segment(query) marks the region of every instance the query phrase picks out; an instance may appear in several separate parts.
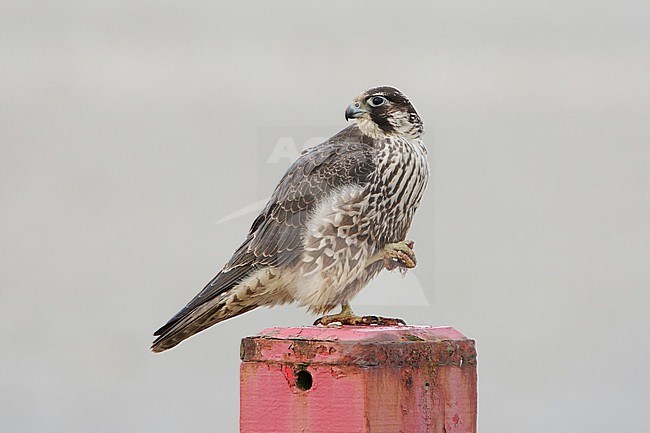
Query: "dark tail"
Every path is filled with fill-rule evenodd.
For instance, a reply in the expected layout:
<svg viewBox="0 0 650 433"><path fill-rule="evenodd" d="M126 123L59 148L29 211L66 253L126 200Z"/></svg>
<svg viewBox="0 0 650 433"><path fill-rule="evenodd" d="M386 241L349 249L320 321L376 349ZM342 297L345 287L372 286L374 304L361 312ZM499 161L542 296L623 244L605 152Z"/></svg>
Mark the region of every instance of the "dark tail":
<svg viewBox="0 0 650 433"><path fill-rule="evenodd" d="M155 332L153 336L157 336L151 347L152 352L159 353L174 347L184 340L216 324L225 320L239 315L256 308L256 305L244 306L230 304L226 306L227 297L220 296L196 307L189 311L182 310L166 324Z"/></svg>
<svg viewBox="0 0 650 433"><path fill-rule="evenodd" d="M238 284L249 276L251 272L257 271L257 267L248 265L242 265L231 268L225 268L220 272L180 311L162 327L153 334L158 337L154 342L151 348L153 352L162 352L175 346L182 341L203 330L226 319L233 317L255 308L257 304L251 305L255 301L251 298L244 300L237 292ZM236 252L231 261L239 257Z"/></svg>

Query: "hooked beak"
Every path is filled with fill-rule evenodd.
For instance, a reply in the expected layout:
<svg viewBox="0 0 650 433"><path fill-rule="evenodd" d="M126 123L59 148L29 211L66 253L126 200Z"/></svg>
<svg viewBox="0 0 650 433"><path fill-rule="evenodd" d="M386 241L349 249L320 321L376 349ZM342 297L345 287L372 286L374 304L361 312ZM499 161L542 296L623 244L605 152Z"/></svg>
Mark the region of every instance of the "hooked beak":
<svg viewBox="0 0 650 433"><path fill-rule="evenodd" d="M361 108L361 106L359 102L355 102L351 104L346 108L345 115L346 121L350 119L357 118L368 112L366 109Z"/></svg>

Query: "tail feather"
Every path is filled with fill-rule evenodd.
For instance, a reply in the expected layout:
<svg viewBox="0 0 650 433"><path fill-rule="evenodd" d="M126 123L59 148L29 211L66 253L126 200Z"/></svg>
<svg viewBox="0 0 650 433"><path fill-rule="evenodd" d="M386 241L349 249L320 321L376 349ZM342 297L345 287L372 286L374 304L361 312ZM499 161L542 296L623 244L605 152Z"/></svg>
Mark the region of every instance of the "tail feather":
<svg viewBox="0 0 650 433"><path fill-rule="evenodd" d="M163 326L153 334L158 337L151 346L151 351L160 352L171 348L193 335L217 323L240 314L251 309L244 310L240 305L235 305L228 299L234 294L233 289L237 288L240 282L256 269L254 266L242 265L220 271L186 306L175 315ZM244 252L238 256L236 252L233 259L245 256Z"/></svg>
<svg viewBox="0 0 650 433"><path fill-rule="evenodd" d="M261 270L254 266L240 266L222 271L197 295L180 311L163 326L153 334L157 337L152 345L151 350L155 352L161 352L171 348L193 335L227 319L240 315L261 305L271 305L279 303L277 297L272 295L272 290L265 286L277 275L265 268ZM258 287L262 287L262 291L258 293Z"/></svg>
<svg viewBox="0 0 650 433"><path fill-rule="evenodd" d="M218 297L209 302L198 306L180 317L175 316L172 320L155 332L153 335L158 337L154 341L150 349L154 352L159 353L174 347L186 339L216 324L225 320L239 315L256 308L256 305L245 306L234 308L231 304L225 309L226 301L225 297Z"/></svg>

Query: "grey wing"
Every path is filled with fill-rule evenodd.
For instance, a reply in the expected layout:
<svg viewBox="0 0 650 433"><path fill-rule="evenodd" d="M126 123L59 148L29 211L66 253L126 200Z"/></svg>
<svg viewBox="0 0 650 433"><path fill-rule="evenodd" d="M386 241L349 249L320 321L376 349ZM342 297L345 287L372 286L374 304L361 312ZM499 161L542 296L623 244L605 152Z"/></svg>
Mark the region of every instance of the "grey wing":
<svg viewBox="0 0 650 433"><path fill-rule="evenodd" d="M268 266L279 267L299 259L302 248L302 232L307 222L308 215L320 199L339 187L350 184L363 184L368 182L369 175L374 171L376 150L372 145L372 140L361 134L356 126L352 125L321 144L306 150L284 175L261 214L255 219L244 243L236 250L231 259L217 275L180 311L153 335L163 334L195 309L235 286L254 271Z"/></svg>

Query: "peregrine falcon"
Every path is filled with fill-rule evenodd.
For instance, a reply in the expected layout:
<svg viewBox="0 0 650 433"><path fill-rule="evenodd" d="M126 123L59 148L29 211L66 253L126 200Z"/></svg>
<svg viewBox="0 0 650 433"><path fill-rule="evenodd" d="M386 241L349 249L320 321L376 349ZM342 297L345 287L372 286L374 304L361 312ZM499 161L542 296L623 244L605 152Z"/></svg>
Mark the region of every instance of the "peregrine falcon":
<svg viewBox="0 0 650 433"><path fill-rule="evenodd" d="M345 119L355 122L321 144L307 149L291 166L277 185L268 203L253 223L245 240L222 270L180 311L156 332L152 350L157 353L170 349L189 337L213 325L261 306L271 306L293 302L320 316L341 305L341 313L321 317L316 323L363 324L382 319L374 316L356 317L348 304L381 269L414 268L416 263L412 241L407 241L406 236L427 184L429 173L426 150L422 139L424 128L420 117L406 96L393 87L379 86L368 90L357 97L345 110Z"/></svg>

